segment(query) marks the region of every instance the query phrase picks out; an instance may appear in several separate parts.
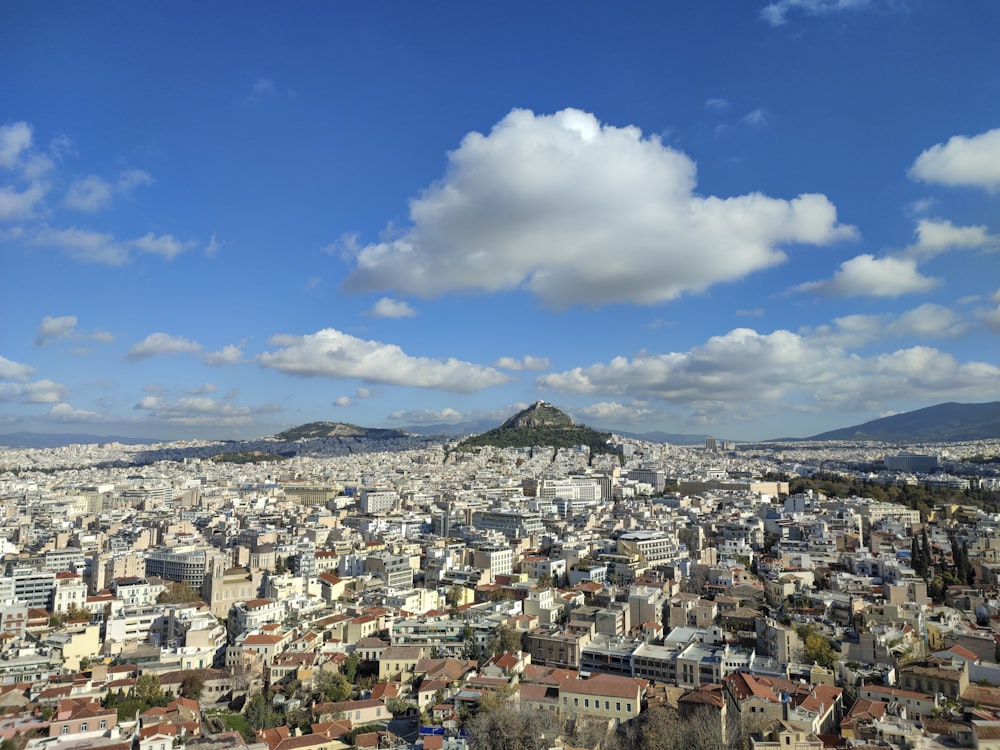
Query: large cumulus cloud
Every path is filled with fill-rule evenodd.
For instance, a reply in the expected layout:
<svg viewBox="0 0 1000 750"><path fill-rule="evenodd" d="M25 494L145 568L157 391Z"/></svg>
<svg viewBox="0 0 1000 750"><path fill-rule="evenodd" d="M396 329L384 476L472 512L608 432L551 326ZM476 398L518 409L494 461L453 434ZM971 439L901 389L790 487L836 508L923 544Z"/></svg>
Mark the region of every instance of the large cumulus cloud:
<svg viewBox="0 0 1000 750"><path fill-rule="evenodd" d="M792 243L824 244L855 235L854 228L838 224L835 206L823 195L804 194L787 201L757 193L732 197L701 196L695 192L696 170L693 160L634 127L605 126L589 113L569 108L549 116L515 109L486 134L470 133L450 156L446 176L410 203L410 227L394 238L356 249L356 265L344 284L352 290L390 290L428 297L459 290L499 291L526 288L553 307L624 302L656 303L737 279L785 260L782 246Z"/></svg>

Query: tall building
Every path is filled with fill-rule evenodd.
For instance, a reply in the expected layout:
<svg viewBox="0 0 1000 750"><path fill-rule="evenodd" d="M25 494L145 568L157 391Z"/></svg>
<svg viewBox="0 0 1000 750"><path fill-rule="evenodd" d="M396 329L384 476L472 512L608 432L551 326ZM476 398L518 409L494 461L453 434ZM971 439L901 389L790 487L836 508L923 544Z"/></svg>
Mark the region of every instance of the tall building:
<svg viewBox="0 0 1000 750"><path fill-rule="evenodd" d="M513 510L483 510L473 513L473 524L477 529L498 531L509 539L532 537L540 534L545 530L540 514Z"/></svg>
<svg viewBox="0 0 1000 750"><path fill-rule="evenodd" d="M884 455L883 462L888 471L895 471L909 473L930 473L940 467L938 456L909 453L902 453L894 455Z"/></svg>
<svg viewBox="0 0 1000 750"><path fill-rule="evenodd" d="M178 547L151 551L146 554L145 561L146 575L159 577L171 581L188 583L195 591L201 591L206 574L210 572L214 551L189 545Z"/></svg>

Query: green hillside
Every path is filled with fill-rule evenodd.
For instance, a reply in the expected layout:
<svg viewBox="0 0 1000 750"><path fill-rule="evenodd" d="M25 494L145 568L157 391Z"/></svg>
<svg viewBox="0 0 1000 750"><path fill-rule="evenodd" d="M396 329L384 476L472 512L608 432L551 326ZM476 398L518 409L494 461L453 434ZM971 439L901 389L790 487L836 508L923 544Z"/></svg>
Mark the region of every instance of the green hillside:
<svg viewBox="0 0 1000 750"><path fill-rule="evenodd" d="M500 447L522 447L545 446L556 448L567 448L582 445L588 446L592 453L611 453L608 443L612 434L598 431L583 425L576 425L570 417L557 408L541 400L511 417L498 427L476 436L468 438L458 444L458 450L471 450L477 447L489 446Z"/></svg>

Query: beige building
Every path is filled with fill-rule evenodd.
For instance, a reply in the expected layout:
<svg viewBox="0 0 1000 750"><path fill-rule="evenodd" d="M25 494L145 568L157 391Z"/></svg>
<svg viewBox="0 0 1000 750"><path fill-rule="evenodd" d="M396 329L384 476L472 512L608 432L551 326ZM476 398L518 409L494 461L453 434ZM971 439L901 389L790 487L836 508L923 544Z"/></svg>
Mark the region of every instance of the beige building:
<svg viewBox="0 0 1000 750"><path fill-rule="evenodd" d="M564 715L603 719L614 719L620 722L626 722L638 716L642 708L642 699L648 687L648 681L636 678L603 674L594 674L588 679L570 679L559 684L559 708Z"/></svg>

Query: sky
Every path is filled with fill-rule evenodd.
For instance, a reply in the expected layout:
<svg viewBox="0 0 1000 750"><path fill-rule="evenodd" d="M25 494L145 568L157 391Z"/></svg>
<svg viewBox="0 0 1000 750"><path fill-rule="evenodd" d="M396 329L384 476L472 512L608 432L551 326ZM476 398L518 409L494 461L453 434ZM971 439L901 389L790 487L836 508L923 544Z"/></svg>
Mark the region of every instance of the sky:
<svg viewBox="0 0 1000 750"><path fill-rule="evenodd" d="M706 0L702 2L254 2L89 3L5 2L0 25L0 430L178 439L253 438L317 420L389 427L504 419L535 400L549 401L585 425L624 431L705 434L739 441L805 436L947 401L984 402L1000 399L1000 7L994 0Z"/></svg>

